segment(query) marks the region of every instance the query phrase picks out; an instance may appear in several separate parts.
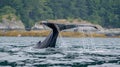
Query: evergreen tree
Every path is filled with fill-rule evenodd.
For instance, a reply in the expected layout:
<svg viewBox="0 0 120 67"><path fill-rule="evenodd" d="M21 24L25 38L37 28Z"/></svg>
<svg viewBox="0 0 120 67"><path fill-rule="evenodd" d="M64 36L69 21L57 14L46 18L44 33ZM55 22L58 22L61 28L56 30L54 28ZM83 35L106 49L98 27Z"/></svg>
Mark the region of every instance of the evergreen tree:
<svg viewBox="0 0 120 67"><path fill-rule="evenodd" d="M36 22L41 20L52 19L66 19L70 18L74 19L79 18L77 19L82 18L80 19L91 21L92 23L99 24L105 27L120 27L120 0L0 0L0 17L3 14L13 13L20 17L21 21L22 20L26 27L26 28L30 27L29 28Z"/></svg>

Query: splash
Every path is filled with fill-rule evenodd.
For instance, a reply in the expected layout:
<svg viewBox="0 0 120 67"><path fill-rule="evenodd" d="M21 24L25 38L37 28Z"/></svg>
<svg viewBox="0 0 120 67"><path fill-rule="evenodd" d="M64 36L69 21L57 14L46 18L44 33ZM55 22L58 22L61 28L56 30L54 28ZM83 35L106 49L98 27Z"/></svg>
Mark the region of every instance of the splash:
<svg viewBox="0 0 120 67"><path fill-rule="evenodd" d="M57 40L59 42L57 42L62 48L62 45L66 45L65 41L63 41L63 38L61 32L60 34L60 30L58 26L56 25L55 25L57 29L58 33L59 31L59 36Z"/></svg>

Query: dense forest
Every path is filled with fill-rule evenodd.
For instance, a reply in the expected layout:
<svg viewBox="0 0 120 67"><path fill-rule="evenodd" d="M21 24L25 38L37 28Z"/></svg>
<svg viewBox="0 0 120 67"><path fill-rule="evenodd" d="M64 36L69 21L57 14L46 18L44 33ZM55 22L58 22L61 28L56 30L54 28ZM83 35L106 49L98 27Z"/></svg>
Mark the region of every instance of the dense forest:
<svg viewBox="0 0 120 67"><path fill-rule="evenodd" d="M120 0L0 0L0 17L1 19L2 15L10 14L14 14L15 15L20 19L21 19L23 23L24 23L26 27L30 27L31 26L36 22L41 20L58 19L80 19L89 21L93 23L102 25L103 27L112 28L116 28L120 27Z"/></svg>

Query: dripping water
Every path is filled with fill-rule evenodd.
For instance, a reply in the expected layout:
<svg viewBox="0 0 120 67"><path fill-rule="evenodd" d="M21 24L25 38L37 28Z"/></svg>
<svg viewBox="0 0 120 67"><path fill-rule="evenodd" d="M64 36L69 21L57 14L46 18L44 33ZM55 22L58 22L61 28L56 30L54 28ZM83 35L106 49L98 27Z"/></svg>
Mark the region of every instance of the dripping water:
<svg viewBox="0 0 120 67"><path fill-rule="evenodd" d="M63 38L60 32L60 30L58 26L56 25L55 25L57 29L58 33L59 31L59 36L57 41L59 42L57 42L60 46L65 45L65 41L63 41Z"/></svg>

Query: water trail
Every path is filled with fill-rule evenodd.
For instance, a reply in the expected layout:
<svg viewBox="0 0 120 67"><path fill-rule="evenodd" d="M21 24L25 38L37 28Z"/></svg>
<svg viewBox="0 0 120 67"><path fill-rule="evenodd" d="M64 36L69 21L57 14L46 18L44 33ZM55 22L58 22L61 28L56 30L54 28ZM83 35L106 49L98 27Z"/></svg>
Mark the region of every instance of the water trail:
<svg viewBox="0 0 120 67"><path fill-rule="evenodd" d="M104 35L106 33L104 28L103 28L99 31L102 32ZM105 45L105 43L101 41L100 47L102 45L106 46ZM100 49L100 48L99 47L99 49Z"/></svg>
<svg viewBox="0 0 120 67"><path fill-rule="evenodd" d="M82 45L84 50L87 50L85 49L90 50L92 48L93 49L97 49L93 46L95 45L93 38L92 32L90 31L88 31L84 30L84 27L81 27L82 36L81 34L82 38ZM84 37L86 37L85 33L89 34L87 35L91 37L87 39ZM79 27L78 28L79 30ZM89 42L89 43L88 44L88 42ZM85 47L85 45L86 45L86 46Z"/></svg>
<svg viewBox="0 0 120 67"><path fill-rule="evenodd" d="M63 38L60 32L60 30L58 26L56 25L55 25L57 29L58 33L59 31L59 35L58 40L59 38L58 43L61 45L59 46L65 45L65 41L63 41Z"/></svg>
<svg viewBox="0 0 120 67"><path fill-rule="evenodd" d="M85 33L83 28L81 26L81 31L78 25L78 31L79 29L82 34L81 36L82 38L81 42L82 40L82 46L85 51L85 45L84 47L85 42L85 38L83 37L85 37Z"/></svg>
<svg viewBox="0 0 120 67"><path fill-rule="evenodd" d="M91 45L91 49L96 50L95 44L94 40L93 33L92 31L89 31L90 37L90 41L89 48Z"/></svg>

